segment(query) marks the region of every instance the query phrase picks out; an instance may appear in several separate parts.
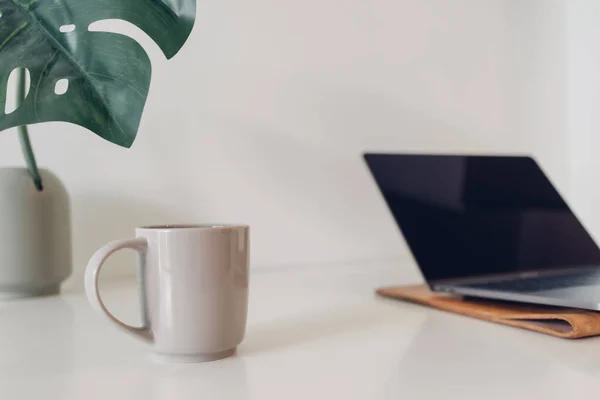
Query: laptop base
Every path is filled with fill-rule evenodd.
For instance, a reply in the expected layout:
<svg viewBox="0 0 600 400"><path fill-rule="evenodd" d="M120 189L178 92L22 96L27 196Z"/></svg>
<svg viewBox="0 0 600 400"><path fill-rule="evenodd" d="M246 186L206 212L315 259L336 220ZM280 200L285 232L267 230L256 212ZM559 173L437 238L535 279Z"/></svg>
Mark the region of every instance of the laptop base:
<svg viewBox="0 0 600 400"><path fill-rule="evenodd" d="M553 306L584 309L596 311L600 311L600 284L579 286L539 291L525 292L515 292L481 288L471 288L466 286L456 285L432 285L432 291L449 293L480 298L500 300L513 302L528 303Z"/></svg>

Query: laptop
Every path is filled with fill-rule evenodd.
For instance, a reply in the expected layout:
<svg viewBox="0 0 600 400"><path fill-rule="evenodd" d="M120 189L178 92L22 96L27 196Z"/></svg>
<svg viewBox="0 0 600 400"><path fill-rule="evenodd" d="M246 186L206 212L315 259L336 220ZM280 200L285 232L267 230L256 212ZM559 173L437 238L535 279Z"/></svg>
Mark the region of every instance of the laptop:
<svg viewBox="0 0 600 400"><path fill-rule="evenodd" d="M595 310L600 310L600 248L532 157L518 156L433 155L421 154L382 154L368 153L363 156L429 287L434 291L484 298Z"/></svg>

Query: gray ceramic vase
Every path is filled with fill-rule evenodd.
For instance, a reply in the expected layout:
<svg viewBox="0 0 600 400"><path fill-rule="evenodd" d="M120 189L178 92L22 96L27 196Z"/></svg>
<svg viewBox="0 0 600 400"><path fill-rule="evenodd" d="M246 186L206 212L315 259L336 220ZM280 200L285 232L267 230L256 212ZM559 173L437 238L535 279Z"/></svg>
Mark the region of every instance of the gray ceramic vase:
<svg viewBox="0 0 600 400"><path fill-rule="evenodd" d="M59 179L51 172L44 169L40 170L44 191L37 191L26 169L22 168L0 168L0 299L5 299L59 294L60 284L69 277L72 270L71 225L69 197L66 190Z"/></svg>

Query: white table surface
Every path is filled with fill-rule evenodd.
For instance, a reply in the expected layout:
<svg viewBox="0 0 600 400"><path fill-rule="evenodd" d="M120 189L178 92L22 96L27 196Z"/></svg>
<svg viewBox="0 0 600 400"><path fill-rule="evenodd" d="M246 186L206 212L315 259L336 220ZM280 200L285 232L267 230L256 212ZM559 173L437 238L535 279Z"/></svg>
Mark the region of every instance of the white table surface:
<svg viewBox="0 0 600 400"><path fill-rule="evenodd" d="M59 297L0 303L0 399L27 399L177 400L194 399L462 399L590 399L600 397L600 339L566 340L452 315L410 304L377 298L372 291L378 286L419 280L414 270L397 262L364 262L355 264L288 267L254 270L251 277L250 309L247 334L235 357L206 364L166 364L155 362L148 356L146 345L121 332L93 312L80 292L66 293ZM104 283L104 292L109 308L133 324L137 317L137 300L133 282Z"/></svg>

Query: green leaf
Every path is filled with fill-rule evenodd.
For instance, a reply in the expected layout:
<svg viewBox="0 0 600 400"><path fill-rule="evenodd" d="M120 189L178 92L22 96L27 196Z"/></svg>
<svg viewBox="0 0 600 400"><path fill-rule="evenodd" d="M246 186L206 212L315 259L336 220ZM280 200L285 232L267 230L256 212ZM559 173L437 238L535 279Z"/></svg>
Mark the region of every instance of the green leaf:
<svg viewBox="0 0 600 400"><path fill-rule="evenodd" d="M173 57L185 43L194 25L196 10L196 0L0 0L0 131L13 127L52 121L62 121L77 124L118 145L130 147L135 139L148 93L151 75L151 63L143 48L134 40L127 36L106 32L89 32L88 28L93 22L109 19L118 19L128 21L139 27L157 43L167 58ZM9 74L18 67L28 68L31 78L30 90L24 102L12 113L4 114ZM55 89L57 82L68 79L68 90L63 94L56 94Z"/></svg>

